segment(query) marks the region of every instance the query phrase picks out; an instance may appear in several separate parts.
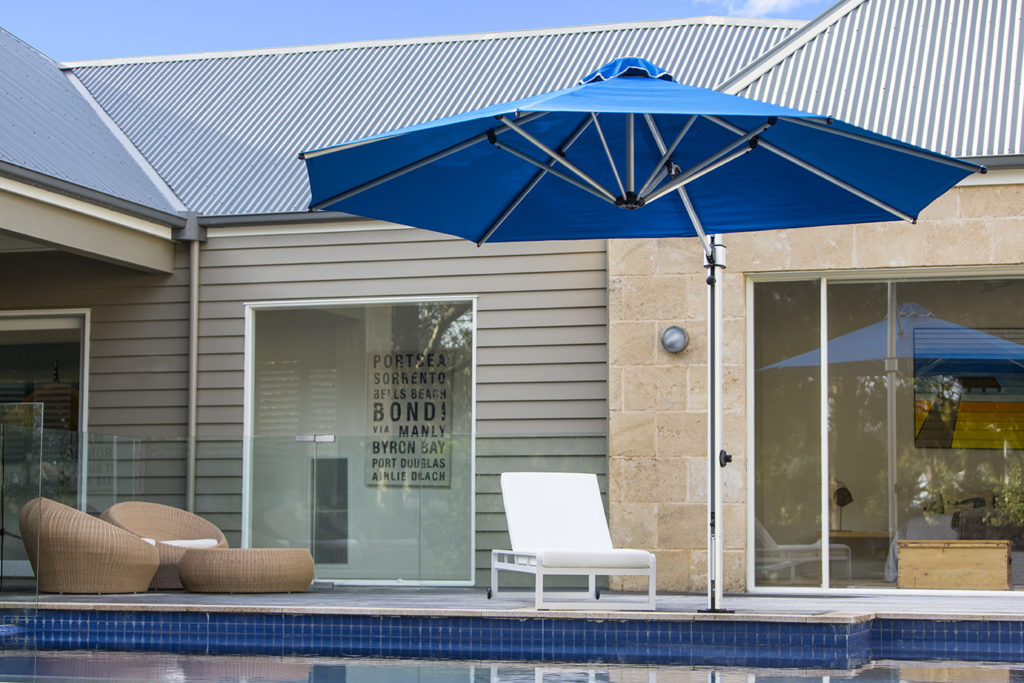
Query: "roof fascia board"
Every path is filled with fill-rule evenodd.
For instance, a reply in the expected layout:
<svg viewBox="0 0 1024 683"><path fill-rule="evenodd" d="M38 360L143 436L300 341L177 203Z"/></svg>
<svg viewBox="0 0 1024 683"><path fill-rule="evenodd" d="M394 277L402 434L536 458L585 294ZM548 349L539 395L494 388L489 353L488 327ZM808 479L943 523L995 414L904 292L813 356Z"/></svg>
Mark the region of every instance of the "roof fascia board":
<svg viewBox="0 0 1024 683"><path fill-rule="evenodd" d="M149 272L172 273L174 269L174 245L168 227L152 225L143 230L137 222L130 230L120 223L106 220L95 212L81 212L68 207L66 202L49 202L19 191L8 178L0 178L0 230L17 238L94 259Z"/></svg>
<svg viewBox="0 0 1024 683"><path fill-rule="evenodd" d="M140 229L144 231L185 227L185 218L129 201L6 162L0 161L0 189L30 197L38 201L63 207L76 212L90 215L131 228Z"/></svg>
<svg viewBox="0 0 1024 683"><path fill-rule="evenodd" d="M669 28L691 25L796 28L806 25L806 21L794 20L706 16L690 18L571 26L567 27L447 35L439 36L348 42L327 44L227 51L218 51L62 62L59 67L66 70L80 68L207 59L268 56L284 54L306 53L368 48L393 47L408 45L425 45L441 43L465 42L563 35L585 32L589 33L620 30Z"/></svg>
<svg viewBox="0 0 1024 683"><path fill-rule="evenodd" d="M169 204L177 212L189 211L187 207L179 198L138 149L99 104L80 80L73 72L65 70L64 73L71 84L93 111L130 157Z"/></svg>
<svg viewBox="0 0 1024 683"><path fill-rule="evenodd" d="M1004 155L1002 156L971 157L966 160L985 166L991 173L993 170L1008 169L1024 169L1024 155Z"/></svg>
<svg viewBox="0 0 1024 683"><path fill-rule="evenodd" d="M958 186L981 186L1004 185L1024 185L1024 167L1019 166L1017 167L1003 167L992 169L990 168L987 173L982 174L976 173L966 177L958 183Z"/></svg>
<svg viewBox="0 0 1024 683"><path fill-rule="evenodd" d="M831 7L788 38L780 43L742 70L714 88L729 94L737 94L804 46L855 9L869 0L841 0Z"/></svg>

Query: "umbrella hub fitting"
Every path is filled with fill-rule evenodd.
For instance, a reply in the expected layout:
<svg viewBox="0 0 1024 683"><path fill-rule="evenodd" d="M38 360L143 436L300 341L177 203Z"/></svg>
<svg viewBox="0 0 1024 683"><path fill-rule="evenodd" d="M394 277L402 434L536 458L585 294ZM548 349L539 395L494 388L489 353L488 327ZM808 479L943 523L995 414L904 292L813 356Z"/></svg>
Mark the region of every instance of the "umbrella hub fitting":
<svg viewBox="0 0 1024 683"><path fill-rule="evenodd" d="M646 204L645 200L632 191L627 191L624 196L616 197L615 202L616 206L632 210L638 209Z"/></svg>

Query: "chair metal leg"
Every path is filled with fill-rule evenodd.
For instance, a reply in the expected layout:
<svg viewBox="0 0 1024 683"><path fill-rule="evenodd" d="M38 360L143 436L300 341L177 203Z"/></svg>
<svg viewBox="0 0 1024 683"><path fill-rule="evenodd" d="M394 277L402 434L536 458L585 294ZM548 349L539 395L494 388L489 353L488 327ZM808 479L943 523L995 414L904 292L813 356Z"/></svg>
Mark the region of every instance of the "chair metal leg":
<svg viewBox="0 0 1024 683"><path fill-rule="evenodd" d="M656 610L656 558L652 556L650 572L648 580L648 606L650 610Z"/></svg>
<svg viewBox="0 0 1024 683"><path fill-rule="evenodd" d="M544 584L543 583L543 570L538 561L538 566L536 567L535 582L535 608L539 610L544 608L543 591Z"/></svg>

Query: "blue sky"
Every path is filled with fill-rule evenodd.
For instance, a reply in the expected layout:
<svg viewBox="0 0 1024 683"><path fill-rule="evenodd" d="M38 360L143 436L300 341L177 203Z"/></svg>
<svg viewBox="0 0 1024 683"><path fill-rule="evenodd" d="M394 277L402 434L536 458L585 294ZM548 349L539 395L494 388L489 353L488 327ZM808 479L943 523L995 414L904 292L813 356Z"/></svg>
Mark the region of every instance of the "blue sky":
<svg viewBox="0 0 1024 683"><path fill-rule="evenodd" d="M52 58L61 61L286 46L511 30L714 15L800 19L814 18L835 0L561 0L305 0L58 0L2 0L0 25Z"/></svg>

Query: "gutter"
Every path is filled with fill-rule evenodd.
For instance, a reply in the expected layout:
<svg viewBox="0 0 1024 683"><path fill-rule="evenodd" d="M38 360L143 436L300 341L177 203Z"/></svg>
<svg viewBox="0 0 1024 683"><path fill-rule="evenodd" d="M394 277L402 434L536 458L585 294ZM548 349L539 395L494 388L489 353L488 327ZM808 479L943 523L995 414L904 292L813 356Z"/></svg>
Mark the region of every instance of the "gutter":
<svg viewBox="0 0 1024 683"><path fill-rule="evenodd" d="M95 190L67 181L0 160L0 175L17 181L131 216L174 228L185 228L185 219L181 216L156 209Z"/></svg>
<svg viewBox="0 0 1024 683"><path fill-rule="evenodd" d="M984 166L991 170L1014 169L1024 169L1024 154L1020 155L983 156L973 157L964 157L965 160Z"/></svg>
<svg viewBox="0 0 1024 683"><path fill-rule="evenodd" d="M296 212L261 214L205 216L199 219L201 224L204 228L269 225L323 223L328 223L347 220L367 220L348 213L329 211L298 211Z"/></svg>

